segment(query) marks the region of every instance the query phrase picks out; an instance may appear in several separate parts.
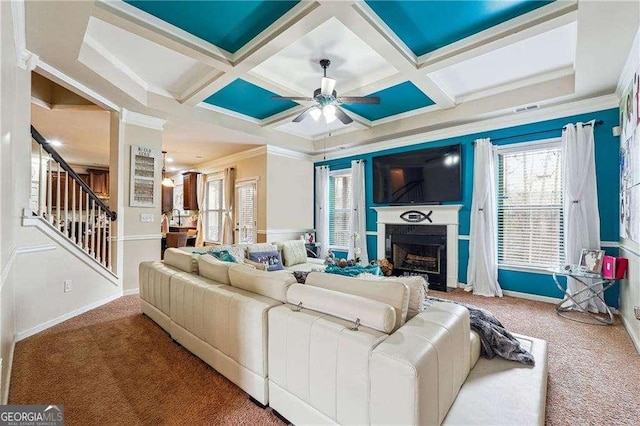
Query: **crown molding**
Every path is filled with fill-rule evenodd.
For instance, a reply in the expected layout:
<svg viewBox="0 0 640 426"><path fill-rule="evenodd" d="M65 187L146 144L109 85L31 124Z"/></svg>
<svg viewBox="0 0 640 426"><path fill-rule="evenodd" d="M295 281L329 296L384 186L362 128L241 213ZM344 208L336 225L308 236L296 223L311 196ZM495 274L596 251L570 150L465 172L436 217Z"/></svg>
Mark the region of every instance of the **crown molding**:
<svg viewBox="0 0 640 426"><path fill-rule="evenodd" d="M614 94L608 95L551 106L523 113L512 113L502 116L483 120L472 123L467 123L428 132L419 133L412 135L371 144L361 145L326 154L319 152L313 156L314 162L319 162L330 160L406 146L488 131L528 124L574 115L593 112L617 107L620 99Z"/></svg>
<svg viewBox="0 0 640 426"><path fill-rule="evenodd" d="M196 171L203 173L208 174L220 171L220 168L228 166L240 161L256 157L267 154L267 145L263 145L258 147L236 153L210 161L198 164L193 167Z"/></svg>
<svg viewBox="0 0 640 426"><path fill-rule="evenodd" d="M151 116L128 110L123 108L121 114L121 121L125 123L162 131L165 124L167 120Z"/></svg>
<svg viewBox="0 0 640 426"><path fill-rule="evenodd" d="M27 71L31 71L35 69L39 59L40 58L26 48L26 28L25 7L24 0L11 0L11 4L14 38L16 57L17 63L20 68Z"/></svg>
<svg viewBox="0 0 640 426"><path fill-rule="evenodd" d="M266 145L266 152L269 154L275 155L288 158L303 160L309 161L313 161L313 156L299 152L279 147L272 145Z"/></svg>
<svg viewBox="0 0 640 426"><path fill-rule="evenodd" d="M201 102L197 104L197 108L198 107L219 113L236 118L238 118L258 125L262 125L264 121L268 119L261 120L247 115L230 110L213 105L209 104L205 102Z"/></svg>

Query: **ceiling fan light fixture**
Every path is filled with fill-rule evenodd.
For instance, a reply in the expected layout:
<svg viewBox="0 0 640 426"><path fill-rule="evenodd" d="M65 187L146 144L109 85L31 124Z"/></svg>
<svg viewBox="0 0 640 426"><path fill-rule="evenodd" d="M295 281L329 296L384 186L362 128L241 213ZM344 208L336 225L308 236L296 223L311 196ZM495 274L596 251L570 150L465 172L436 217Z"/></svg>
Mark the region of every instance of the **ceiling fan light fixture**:
<svg viewBox="0 0 640 426"><path fill-rule="evenodd" d="M331 96L334 89L335 88L336 80L331 78L323 77L321 81L321 94L324 96Z"/></svg>
<svg viewBox="0 0 640 426"><path fill-rule="evenodd" d="M313 107L309 113L313 120L317 122L319 119L322 113L321 109L318 107Z"/></svg>
<svg viewBox="0 0 640 426"><path fill-rule="evenodd" d="M332 123L336 118L336 107L333 105L325 105L323 108L323 115L327 123Z"/></svg>

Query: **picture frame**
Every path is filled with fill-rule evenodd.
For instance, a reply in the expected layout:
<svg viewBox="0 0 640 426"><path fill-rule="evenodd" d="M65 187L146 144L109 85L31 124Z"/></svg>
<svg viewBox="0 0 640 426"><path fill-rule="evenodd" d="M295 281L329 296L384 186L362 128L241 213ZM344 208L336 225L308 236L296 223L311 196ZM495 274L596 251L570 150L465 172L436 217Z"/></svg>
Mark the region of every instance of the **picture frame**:
<svg viewBox="0 0 640 426"><path fill-rule="evenodd" d="M130 207L157 207L159 198L159 186L156 181L159 175L161 166L159 161L160 155L160 150L136 145L131 145L130 191L129 203Z"/></svg>
<svg viewBox="0 0 640 426"><path fill-rule="evenodd" d="M604 255L604 250L586 249L582 249L579 263L578 268L581 271L596 274L601 274L603 265Z"/></svg>
<svg viewBox="0 0 640 426"><path fill-rule="evenodd" d="M316 241L316 233L314 232L306 232L303 237L306 244L314 244Z"/></svg>

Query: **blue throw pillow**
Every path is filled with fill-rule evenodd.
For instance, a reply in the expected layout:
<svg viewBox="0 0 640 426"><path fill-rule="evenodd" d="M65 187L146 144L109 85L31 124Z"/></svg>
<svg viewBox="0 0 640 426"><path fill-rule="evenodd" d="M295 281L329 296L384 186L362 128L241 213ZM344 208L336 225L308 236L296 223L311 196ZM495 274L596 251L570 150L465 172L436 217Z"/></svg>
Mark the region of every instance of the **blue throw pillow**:
<svg viewBox="0 0 640 426"><path fill-rule="evenodd" d="M249 259L255 262L266 264L267 266L266 271L273 271L280 270L284 269L282 263L282 259L280 253L276 249L275 251L253 252L249 253Z"/></svg>
<svg viewBox="0 0 640 426"><path fill-rule="evenodd" d="M370 273L374 275L382 275L379 265L372 265L362 266L358 265L347 267L342 268L336 265L329 265L325 268L325 272L334 274L347 276L354 277L366 272Z"/></svg>
<svg viewBox="0 0 640 426"><path fill-rule="evenodd" d="M229 262L235 262L235 258L226 250L222 250L220 251L213 252L212 250L209 254L222 261Z"/></svg>

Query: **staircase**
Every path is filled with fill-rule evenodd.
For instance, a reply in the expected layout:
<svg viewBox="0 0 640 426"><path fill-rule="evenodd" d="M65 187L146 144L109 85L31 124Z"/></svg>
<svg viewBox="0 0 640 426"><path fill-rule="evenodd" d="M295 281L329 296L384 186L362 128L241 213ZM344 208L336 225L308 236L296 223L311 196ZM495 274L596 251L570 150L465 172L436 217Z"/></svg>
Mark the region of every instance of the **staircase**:
<svg viewBox="0 0 640 426"><path fill-rule="evenodd" d="M57 235L73 245L99 266L115 275L112 259L111 238L112 223L117 217L116 212L110 210L106 204L68 164L35 128L31 125L31 136L38 146L38 170L33 172L38 175L32 177L31 200L31 211L28 220L36 219L45 223Z"/></svg>

